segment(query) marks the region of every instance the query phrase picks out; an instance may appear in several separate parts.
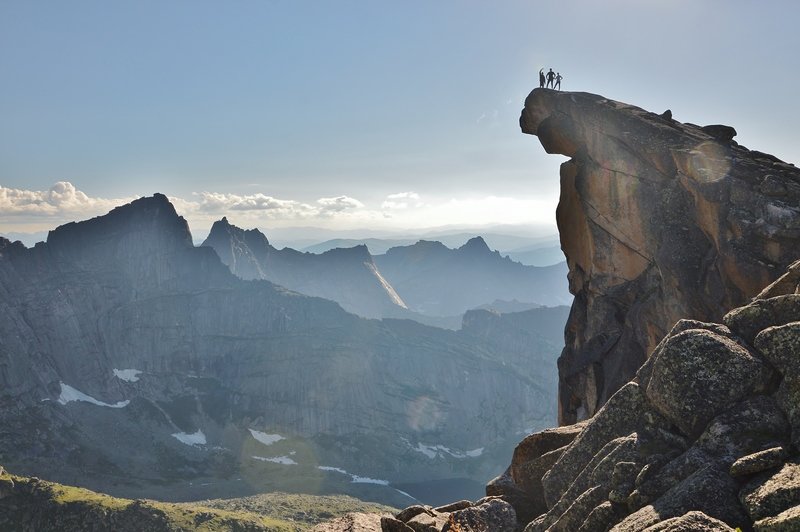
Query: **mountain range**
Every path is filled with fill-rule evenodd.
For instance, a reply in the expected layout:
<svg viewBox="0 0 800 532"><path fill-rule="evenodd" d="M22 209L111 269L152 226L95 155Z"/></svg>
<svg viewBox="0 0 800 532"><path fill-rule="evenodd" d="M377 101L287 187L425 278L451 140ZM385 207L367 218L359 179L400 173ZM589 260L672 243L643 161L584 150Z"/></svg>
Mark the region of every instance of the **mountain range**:
<svg viewBox="0 0 800 532"><path fill-rule="evenodd" d="M443 330L408 320L370 320L348 313L333 301L302 295L265 280L237 278L209 246L194 247L188 227L165 196L157 194L115 209L105 216L61 226L32 249L0 238L0 457L10 470L127 496L180 500L248 494L279 489L303 492L343 492L402 505L410 499L392 485L462 478L448 493L459 494L459 486L473 486L501 466L519 433L555 422L555 355L560 348L548 329L536 334L537 314L509 326L525 337L511 353L491 334L471 332L481 320L468 320L460 331ZM272 253L262 234L232 231L255 249ZM493 321L512 315L481 311ZM566 319L566 307L551 310ZM488 407L492 415L473 415ZM255 262L237 263L255 269ZM541 367L526 362L539 359Z"/></svg>
<svg viewBox="0 0 800 532"><path fill-rule="evenodd" d="M420 241L410 246L392 247L383 255L372 256L364 244L348 248L334 248L319 254L297 251L290 248L278 249L271 245L266 236L257 229L244 230L233 225L224 218L216 223L202 245L213 248L234 274L243 279L265 279L303 294L327 298L337 302L345 309L362 316L376 318L386 317L407 318L434 325L446 325L448 319L460 325L460 316L468 310L491 302L516 300L546 307L567 304L572 300L566 289L566 264L562 262L548 267L525 266L490 250L483 238L475 237L457 249L450 249L440 242Z"/></svg>

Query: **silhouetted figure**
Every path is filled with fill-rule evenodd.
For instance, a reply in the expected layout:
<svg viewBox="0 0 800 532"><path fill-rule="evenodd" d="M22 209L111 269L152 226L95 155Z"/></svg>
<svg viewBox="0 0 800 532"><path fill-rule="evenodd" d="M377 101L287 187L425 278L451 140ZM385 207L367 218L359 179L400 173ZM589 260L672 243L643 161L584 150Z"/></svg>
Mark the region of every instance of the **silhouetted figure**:
<svg viewBox="0 0 800 532"><path fill-rule="evenodd" d="M550 68L546 76L547 82L546 87L548 88L552 88L554 83L555 75L555 74L552 69L553 68Z"/></svg>
<svg viewBox="0 0 800 532"><path fill-rule="evenodd" d="M561 73L557 73L555 79L555 87L553 87L557 90L560 90L561 86L561 80L564 78L559 74Z"/></svg>
<svg viewBox="0 0 800 532"><path fill-rule="evenodd" d="M545 77L544 70L542 67L539 72L539 76L540 88L544 88L545 86Z"/></svg>

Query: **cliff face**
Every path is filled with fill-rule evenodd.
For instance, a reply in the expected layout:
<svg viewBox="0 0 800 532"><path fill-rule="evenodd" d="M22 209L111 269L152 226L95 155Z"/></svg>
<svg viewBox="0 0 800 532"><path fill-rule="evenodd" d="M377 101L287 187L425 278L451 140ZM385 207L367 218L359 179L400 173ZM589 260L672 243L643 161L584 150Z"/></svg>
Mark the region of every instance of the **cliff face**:
<svg viewBox="0 0 800 532"><path fill-rule="evenodd" d="M742 305L783 272L800 250L800 170L769 155L749 150L733 141L734 129L726 126L699 126L673 121L670 113L659 115L596 95L536 89L527 97L520 121L522 132L537 135L547 153L559 153L572 158L561 166L561 195L557 216L562 248L568 260L570 290L575 296L566 331L566 346L559 360L559 423L568 424L593 416L611 395L631 378L655 346L680 317L717 322L729 309Z"/></svg>

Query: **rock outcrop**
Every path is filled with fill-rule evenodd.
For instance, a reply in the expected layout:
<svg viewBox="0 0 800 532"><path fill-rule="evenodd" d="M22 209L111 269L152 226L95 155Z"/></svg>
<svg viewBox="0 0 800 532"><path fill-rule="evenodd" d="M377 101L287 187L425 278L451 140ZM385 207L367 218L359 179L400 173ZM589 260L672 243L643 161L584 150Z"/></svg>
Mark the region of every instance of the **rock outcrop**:
<svg viewBox="0 0 800 532"><path fill-rule="evenodd" d="M555 420L552 381L539 379L536 369L509 358L490 341L462 332L438 329L407 320L369 320L347 313L333 301L300 295L263 280L245 281L234 276L210 247L193 247L188 227L165 196L155 195L115 209L105 216L60 227L34 249L0 238L0 458L14 471L133 497L208 498L280 489L316 491L333 490L381 499L399 507L410 499L386 483L467 478L481 483L505 462L520 431L547 426ZM544 340L528 351L539 358L558 351ZM483 408L492 415L475 416Z"/></svg>
<svg viewBox="0 0 800 532"><path fill-rule="evenodd" d="M674 324L681 318L717 322L728 310L742 305L777 278L796 257L800 245L800 170L769 155L751 151L733 141L734 128L718 125L702 127L673 120L670 113L659 115L596 95L536 89L528 96L520 121L522 131L537 136L546 151L571 157L561 167L561 195L557 213L562 248L568 260L570 289L575 298L566 331L566 345L560 359L559 421L565 425L593 416L634 373ZM723 345L726 341L711 332L706 341Z"/></svg>
<svg viewBox="0 0 800 532"><path fill-rule="evenodd" d="M720 324L681 319L658 345L633 380L621 387L590 420L529 435L517 446L508 470L487 485L486 493L511 505L518 529L527 532L660 532L669 531L800 530L800 454L797 437L800 420L797 410L800 381L795 378L800 351L800 260L750 304L727 313ZM426 530L441 532L449 529L443 520ZM410 525L406 509L394 519ZM406 529L389 527L390 519L384 520L383 531ZM468 526L456 530L475 531L488 529ZM437 512L423 509L436 518Z"/></svg>
<svg viewBox="0 0 800 532"><path fill-rule="evenodd" d="M334 249L321 254L303 253L289 248L277 249L270 244L266 236L257 229L245 230L230 224L225 217L213 224L209 235L202 245L213 248L234 274L243 279L264 279L302 294L319 297L335 301L348 311L369 318L394 317L407 307L391 285L383 278L366 246Z"/></svg>

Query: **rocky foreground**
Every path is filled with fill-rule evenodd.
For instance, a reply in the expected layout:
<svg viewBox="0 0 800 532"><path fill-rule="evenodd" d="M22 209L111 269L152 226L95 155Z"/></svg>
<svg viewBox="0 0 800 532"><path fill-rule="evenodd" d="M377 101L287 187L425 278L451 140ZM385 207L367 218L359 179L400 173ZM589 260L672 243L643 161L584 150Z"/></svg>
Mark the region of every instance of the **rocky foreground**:
<svg viewBox="0 0 800 532"><path fill-rule="evenodd" d="M727 313L720 324L681 319L658 345L634 379L614 394L595 416L586 421L529 435L517 446L509 469L486 486L487 497L475 503L464 502L437 509L416 505L382 521L382 531L598 532L655 532L755 530L760 532L800 530L800 305L800 261L795 262L784 276L761 292L750 304Z"/></svg>

